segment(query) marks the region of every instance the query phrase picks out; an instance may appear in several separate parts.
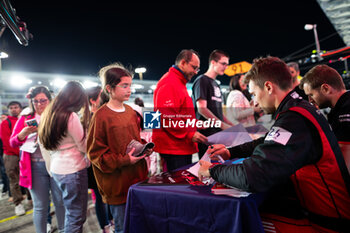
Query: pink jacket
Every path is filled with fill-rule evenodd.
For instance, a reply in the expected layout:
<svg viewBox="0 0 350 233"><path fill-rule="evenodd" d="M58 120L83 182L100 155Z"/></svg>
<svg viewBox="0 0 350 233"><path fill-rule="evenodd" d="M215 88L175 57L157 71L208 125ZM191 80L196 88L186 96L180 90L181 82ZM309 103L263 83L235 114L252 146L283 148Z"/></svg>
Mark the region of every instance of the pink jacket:
<svg viewBox="0 0 350 233"><path fill-rule="evenodd" d="M32 181L31 160L31 154L27 152L21 151L20 152L20 163L19 161L20 172L19 185L26 188L32 189ZM10 145L13 147L19 147L23 145L27 138L25 140L21 141L18 139L17 135L21 132L24 127L26 127L25 120L33 119L36 116L21 116L19 120L16 123L13 130L12 134L10 138Z"/></svg>

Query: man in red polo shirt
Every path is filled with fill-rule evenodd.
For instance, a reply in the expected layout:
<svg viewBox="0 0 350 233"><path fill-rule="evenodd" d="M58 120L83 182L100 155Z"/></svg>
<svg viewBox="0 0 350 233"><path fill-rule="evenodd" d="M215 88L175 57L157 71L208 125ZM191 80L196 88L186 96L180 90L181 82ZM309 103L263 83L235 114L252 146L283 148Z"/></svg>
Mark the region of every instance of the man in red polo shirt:
<svg viewBox="0 0 350 233"><path fill-rule="evenodd" d="M192 154L198 152L197 142L206 143L207 139L205 136L198 132L196 126L187 127L185 126L182 127L180 122L184 123L186 122L195 120L195 114L193 102L187 91L186 83L190 81L192 77L198 73L200 65L199 55L193 50L182 50L177 57L175 63L163 77L159 81L154 92L154 111L160 111L163 122L165 121L168 125L159 129L153 129L153 133L152 137L155 144L155 149L165 161L169 171L174 170L178 168L192 163Z"/></svg>

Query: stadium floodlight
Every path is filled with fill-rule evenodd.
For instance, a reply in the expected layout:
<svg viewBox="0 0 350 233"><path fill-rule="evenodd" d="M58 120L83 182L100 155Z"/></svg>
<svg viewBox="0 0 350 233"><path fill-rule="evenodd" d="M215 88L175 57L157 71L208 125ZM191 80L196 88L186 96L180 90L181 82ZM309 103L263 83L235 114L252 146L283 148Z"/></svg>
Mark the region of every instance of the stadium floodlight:
<svg viewBox="0 0 350 233"><path fill-rule="evenodd" d="M32 80L28 78L21 74L17 74L11 77L11 85L16 88L21 88L27 85L32 83Z"/></svg>
<svg viewBox="0 0 350 233"><path fill-rule="evenodd" d="M53 83L52 83L54 87L59 88L59 89L63 87L67 82L68 81L64 81L66 80L59 78L55 78L57 79L54 79Z"/></svg>
<svg viewBox="0 0 350 233"><path fill-rule="evenodd" d="M0 72L2 69L2 59L8 58L10 56L5 52L0 52ZM0 36L1 38L1 34Z"/></svg>
<svg viewBox="0 0 350 233"><path fill-rule="evenodd" d="M90 80L85 80L83 83L83 85L85 89L98 86L98 83L96 82L94 82Z"/></svg>
<svg viewBox="0 0 350 233"><path fill-rule="evenodd" d="M307 30L312 30L313 28L315 41L316 46L316 50L317 56L318 61L321 61L322 60L321 53L320 45L318 37L317 28L316 30L317 24L305 24L304 29Z"/></svg>
<svg viewBox="0 0 350 233"><path fill-rule="evenodd" d="M312 30L314 26L311 24L305 24L304 29L307 30Z"/></svg>
<svg viewBox="0 0 350 233"><path fill-rule="evenodd" d="M143 73L147 72L146 71L146 68L144 67L138 67L140 68L136 68L135 71L135 72L139 74L140 81L141 80L143 80Z"/></svg>
<svg viewBox="0 0 350 233"><path fill-rule="evenodd" d="M134 83L132 85L131 83L131 88L134 89L144 89L144 86L140 84Z"/></svg>
<svg viewBox="0 0 350 233"><path fill-rule="evenodd" d="M0 52L0 59L7 58L10 56L5 52Z"/></svg>

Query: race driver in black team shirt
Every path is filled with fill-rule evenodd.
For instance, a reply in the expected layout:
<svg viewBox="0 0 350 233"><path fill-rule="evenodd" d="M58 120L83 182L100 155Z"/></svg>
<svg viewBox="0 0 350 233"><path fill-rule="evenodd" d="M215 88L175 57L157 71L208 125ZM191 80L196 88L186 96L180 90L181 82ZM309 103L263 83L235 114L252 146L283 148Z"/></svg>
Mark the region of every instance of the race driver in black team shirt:
<svg viewBox="0 0 350 233"><path fill-rule="evenodd" d="M350 178L336 138L327 121L317 109L305 100L300 99L298 94L292 90L291 76L285 63L277 57L254 59L254 64L246 76L250 91L254 96L256 101L265 113L274 114L275 123L266 136L251 142L231 148L227 148L223 145L215 145L207 151L214 160L218 154L225 159L241 157L246 157L242 164L224 165L213 165L209 162L200 161L199 178L211 177L218 182L251 192L264 192L288 181L292 181L301 206L306 214L304 218L295 219L275 214L262 214L263 221L270 222L276 232L287 230L291 232L341 232L348 228L350 217Z"/></svg>

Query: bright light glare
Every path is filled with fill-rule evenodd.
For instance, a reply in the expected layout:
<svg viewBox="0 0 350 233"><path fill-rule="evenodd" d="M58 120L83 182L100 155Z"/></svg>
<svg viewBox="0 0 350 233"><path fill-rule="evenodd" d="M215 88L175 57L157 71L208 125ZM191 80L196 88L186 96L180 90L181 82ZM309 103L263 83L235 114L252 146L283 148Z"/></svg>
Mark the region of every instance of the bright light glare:
<svg viewBox="0 0 350 233"><path fill-rule="evenodd" d="M67 82L64 80L60 78L56 78L55 80L54 78L53 85L58 88L62 88Z"/></svg>
<svg viewBox="0 0 350 233"><path fill-rule="evenodd" d="M131 88L134 89L142 89L145 87L143 85L134 83L134 84L131 85Z"/></svg>
<svg viewBox="0 0 350 233"><path fill-rule="evenodd" d="M0 59L4 58L8 58L10 56L8 54L4 52L0 52Z"/></svg>
<svg viewBox="0 0 350 233"><path fill-rule="evenodd" d="M145 102L144 105L145 103L145 108L153 108L154 107L153 103L149 103Z"/></svg>
<svg viewBox="0 0 350 233"><path fill-rule="evenodd" d="M145 73L146 72L146 68L144 67L139 67L141 68L136 68L135 71L137 73Z"/></svg>
<svg viewBox="0 0 350 233"><path fill-rule="evenodd" d="M11 77L11 85L15 87L16 88L21 88L27 85L27 84L31 84L32 82L33 81L27 78L23 75L19 74L17 74Z"/></svg>
<svg viewBox="0 0 350 233"><path fill-rule="evenodd" d="M314 25L310 24L305 24L304 29L307 30L312 30L314 27Z"/></svg>
<svg viewBox="0 0 350 233"><path fill-rule="evenodd" d="M156 88L156 85L154 84L149 87L153 90L157 89Z"/></svg>
<svg viewBox="0 0 350 233"><path fill-rule="evenodd" d="M83 83L83 85L85 89L98 86L98 83L88 80L85 80Z"/></svg>

